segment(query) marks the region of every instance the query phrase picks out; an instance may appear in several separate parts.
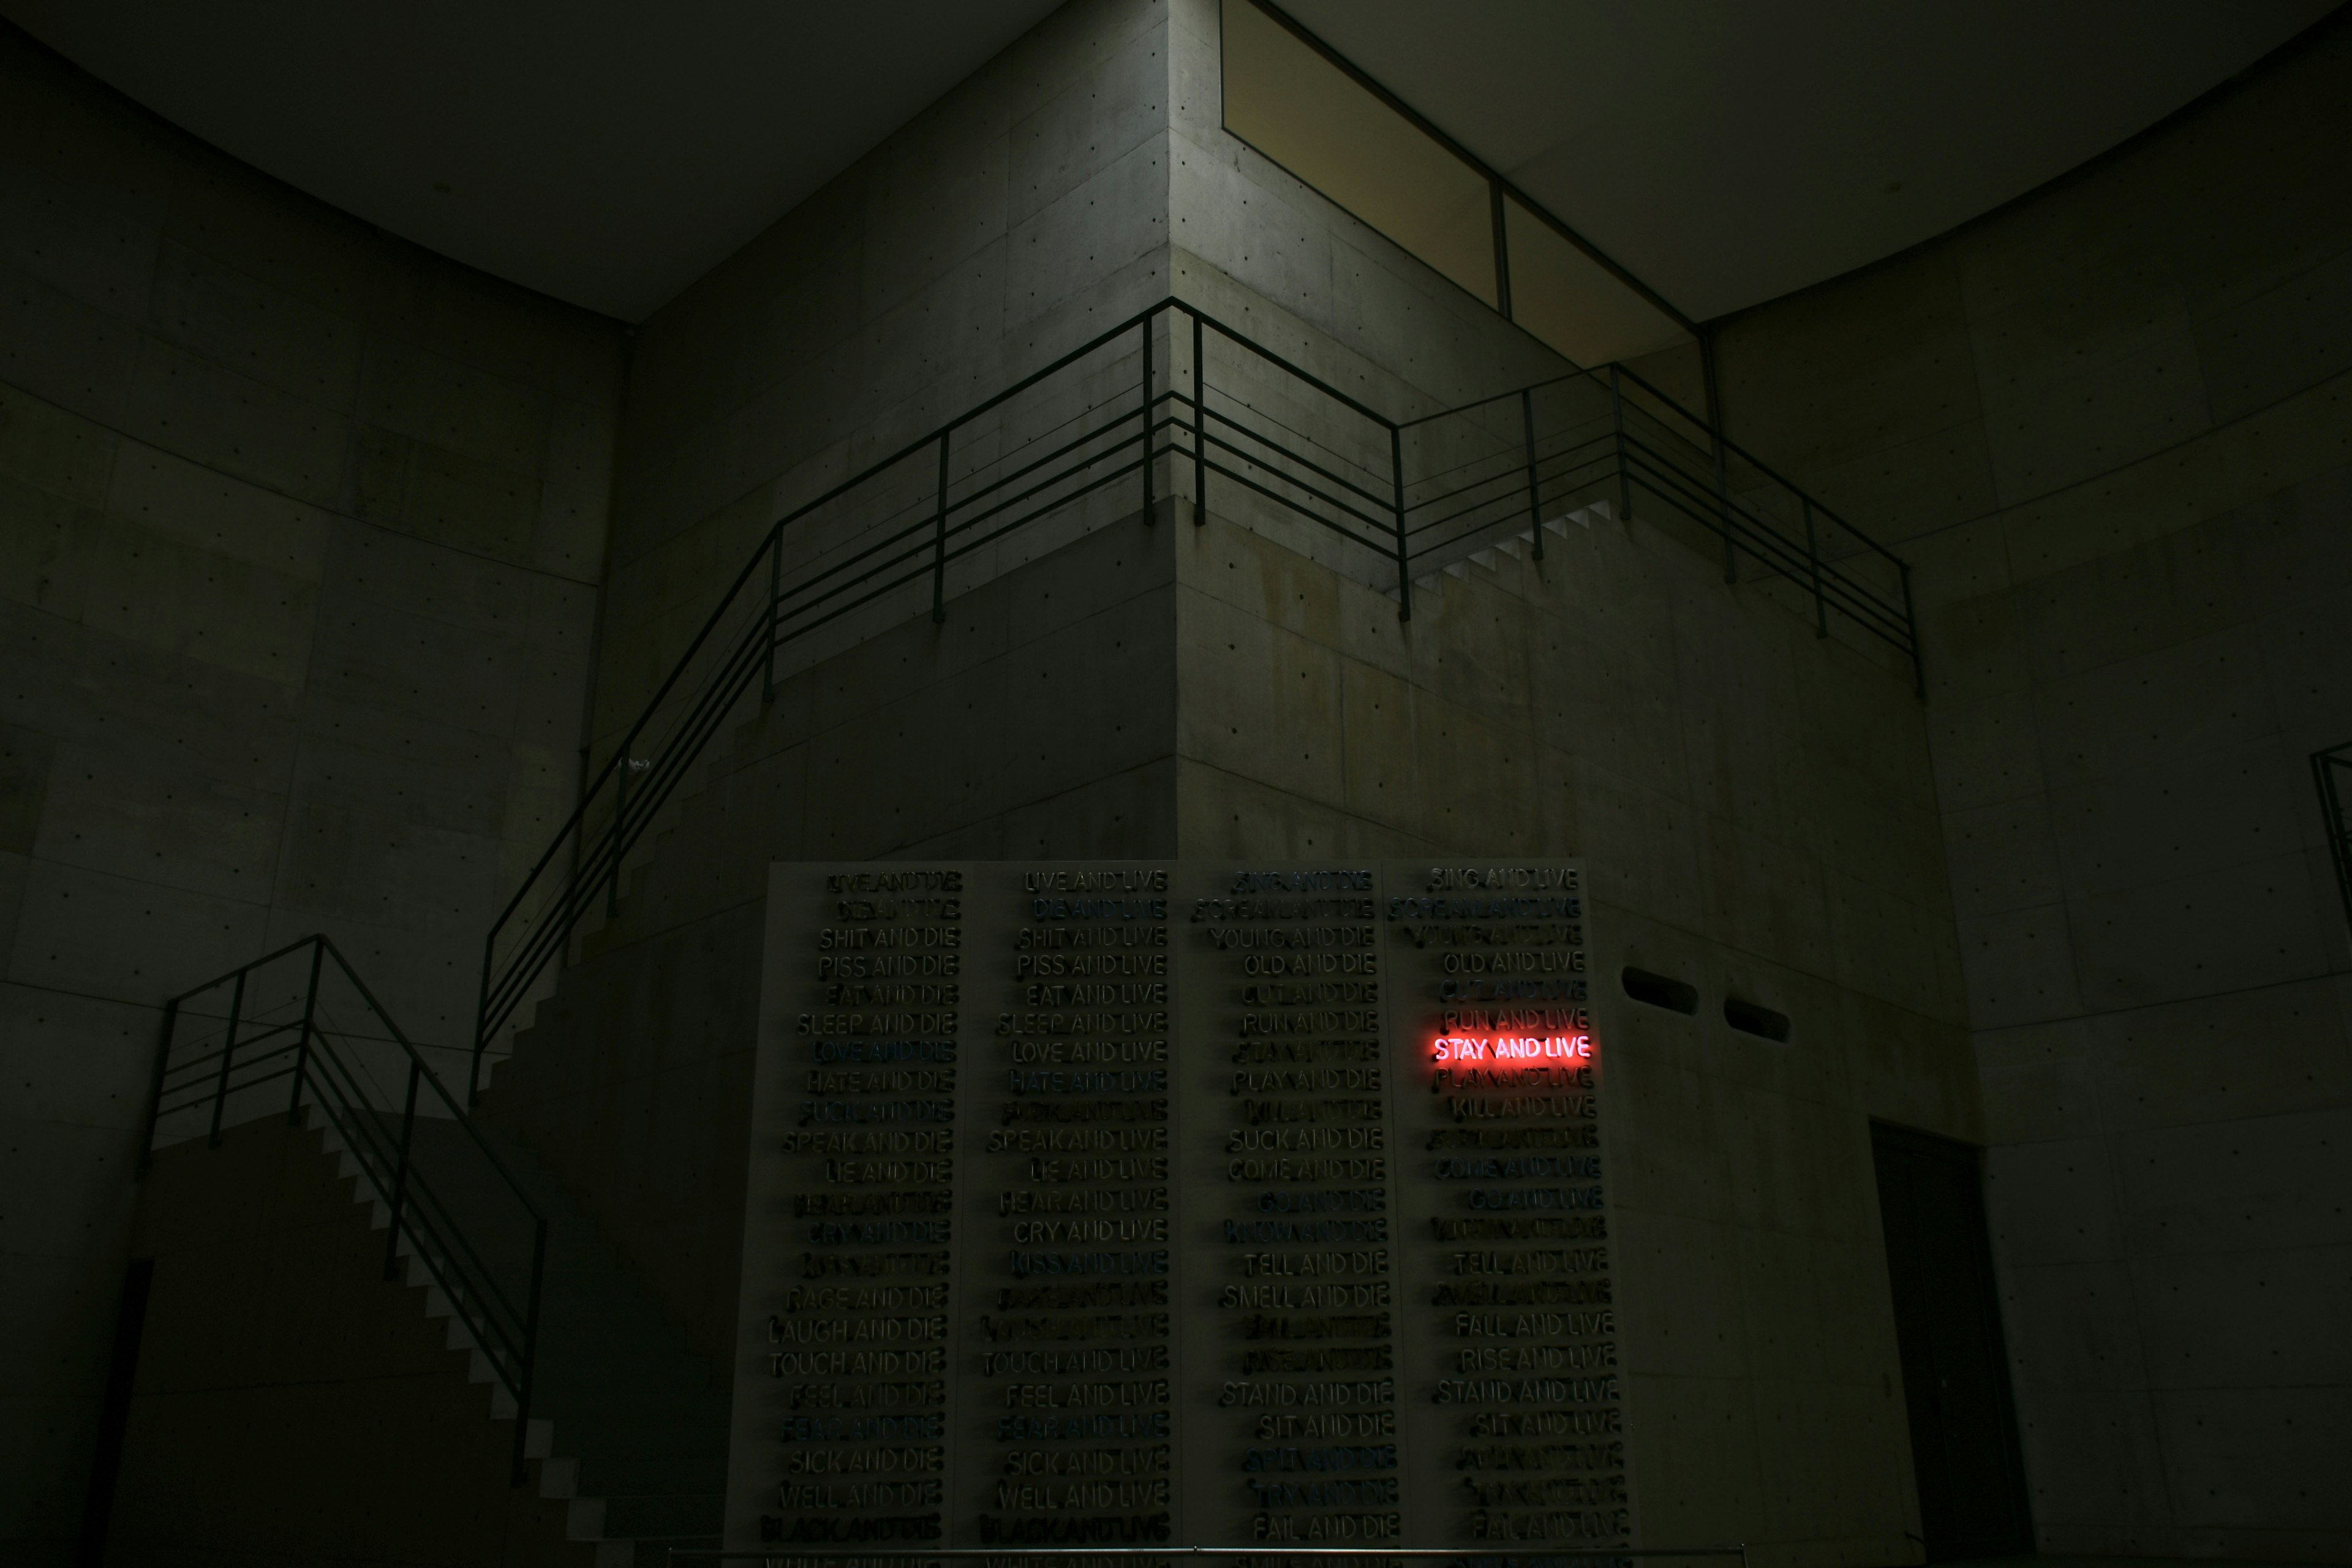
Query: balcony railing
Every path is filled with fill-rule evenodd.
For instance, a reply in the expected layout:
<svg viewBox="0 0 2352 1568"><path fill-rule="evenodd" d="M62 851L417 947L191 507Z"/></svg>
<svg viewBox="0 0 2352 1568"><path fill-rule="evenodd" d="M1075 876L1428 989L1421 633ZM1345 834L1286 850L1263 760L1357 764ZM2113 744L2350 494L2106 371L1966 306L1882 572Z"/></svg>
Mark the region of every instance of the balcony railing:
<svg viewBox="0 0 2352 1568"><path fill-rule="evenodd" d="M200 1140L216 1148L227 1129L279 1112L293 1125L313 1111L389 1214L383 1267L386 1279L400 1279L404 1244L457 1316L516 1406L512 1479L523 1480L547 1239L547 1223L466 1119L461 1107L329 939L313 935L168 1000L151 1084L141 1168L143 1174L157 1149Z"/></svg>
<svg viewBox="0 0 2352 1568"><path fill-rule="evenodd" d="M1123 517L1154 521L1168 481L1242 521L1292 529L1303 549L1396 596L1401 618L1411 619L1416 580L1516 532L1531 532L1539 555L1549 521L1593 503L1719 542L1727 582L1762 584L1809 615L1821 637L1843 625L1892 649L1919 682L1919 651L1904 563L1628 370L1580 371L1457 409L1406 420L1388 416L1195 307L1171 298L1130 318L777 519L610 754L485 937L468 1097L478 1094L485 1053L541 990L583 922L616 910L624 868L718 732L773 697L780 678L923 610L941 621L957 594L1093 527Z"/></svg>

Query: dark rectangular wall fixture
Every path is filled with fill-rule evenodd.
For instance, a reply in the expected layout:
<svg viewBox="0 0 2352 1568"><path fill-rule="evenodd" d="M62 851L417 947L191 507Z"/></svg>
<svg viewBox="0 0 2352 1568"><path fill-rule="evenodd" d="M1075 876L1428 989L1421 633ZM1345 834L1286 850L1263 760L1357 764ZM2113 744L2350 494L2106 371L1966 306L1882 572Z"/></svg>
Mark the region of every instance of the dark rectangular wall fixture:
<svg viewBox="0 0 2352 1568"><path fill-rule="evenodd" d="M1725 1021L1732 1028L1779 1043L1784 1043L1790 1037L1791 1023L1789 1016L1761 1005L1734 998L1726 998L1723 1008Z"/></svg>
<svg viewBox="0 0 2352 1568"><path fill-rule="evenodd" d="M1628 965L1622 973L1621 984L1626 994L1633 1000L1688 1016L1696 1013L1699 997L1696 987L1675 979Z"/></svg>
<svg viewBox="0 0 2352 1568"><path fill-rule="evenodd" d="M1978 1149L1905 1128L1873 1122L1873 1150L1927 1561L2028 1555L2034 1541L1982 1196Z"/></svg>

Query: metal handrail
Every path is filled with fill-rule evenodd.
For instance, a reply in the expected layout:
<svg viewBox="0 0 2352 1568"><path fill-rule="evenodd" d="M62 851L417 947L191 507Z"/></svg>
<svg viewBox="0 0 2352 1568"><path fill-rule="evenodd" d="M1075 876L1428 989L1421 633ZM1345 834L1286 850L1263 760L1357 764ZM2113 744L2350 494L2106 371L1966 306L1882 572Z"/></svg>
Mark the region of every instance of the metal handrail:
<svg viewBox="0 0 2352 1568"><path fill-rule="evenodd" d="M474 1338L496 1376L516 1401L511 1479L523 1482L548 1222L418 1050L329 937L316 933L167 999L145 1112L139 1171L150 1168L163 1117L209 1109L207 1147L218 1147L230 1100L290 1078L285 1110L289 1124L299 1124L306 1102L322 1115L388 1211L384 1278L397 1279L402 1237ZM520 1298L507 1289L414 1154L420 1100L428 1089L466 1139L516 1206L515 1219L530 1232L530 1283ZM299 1016L239 1037L238 1026L250 984L279 963L308 952L307 973L285 1010L299 1004ZM373 1102L366 1075L337 1047L338 1042L395 1047L394 1058L404 1067L404 1089L398 1112ZM206 1037L174 1058L188 1002L226 986L232 995L217 1047ZM381 1034L342 1029L320 1005L329 960ZM258 1051L245 1049L267 1040L283 1041Z"/></svg>
<svg viewBox="0 0 2352 1568"><path fill-rule="evenodd" d="M1743 498L1718 485L1701 498L1644 421L1664 423L1622 394L1629 384L1705 431L1705 424L1630 370L1581 370L1409 421L1394 419L1199 308L1171 296L1130 316L777 518L600 767L591 769L578 802L485 933L467 1101L478 1099L485 1056L599 900L615 913L625 863L756 680L772 700L779 653L812 633L929 577L933 618L944 619L948 569L1004 535L1132 479L1149 521L1160 459L1191 458L1197 493L1214 477L1371 552L1391 571L1401 619L1410 619L1416 564L1480 529L1479 510L1509 505L1534 521L1540 553L1542 491L1569 479L1597 483L1613 467L1627 503L1635 487L1723 536L1727 562L1746 554L1811 590L1822 636L1834 609L1918 660L1907 603L1875 594L1820 552L1818 526L1846 529L1892 562L1893 555L1709 430L1709 437L1802 500L1808 536L1801 545ZM950 463L959 437L979 421L1108 350L1139 353L1141 374L956 477ZM1402 437L1516 397L1526 413L1525 440L1508 452L1509 476L1462 477L1486 458L1409 476ZM916 485L880 519L787 574L782 553L800 528L931 453L939 473L927 501ZM1206 339L1231 346L1336 421L1333 431L1308 437L1208 375ZM1538 393L1572 384L1608 391L1613 424L1593 410L1567 451L1544 451L1533 415ZM1173 348L1188 325L1193 348L1189 387L1181 385ZM1408 502L1408 491L1458 478L1463 482ZM1155 364L1154 341L1164 321L1171 351ZM1353 453L1342 448L1350 427L1363 437Z"/></svg>
<svg viewBox="0 0 2352 1568"><path fill-rule="evenodd" d="M2348 927L2352 927L2352 816L2347 816L2347 805L2352 805L2352 742L2310 753L2310 762L2321 806L2331 861Z"/></svg>
<svg viewBox="0 0 2352 1568"><path fill-rule="evenodd" d="M385 1267L394 1274L404 1231L517 1402L514 1478L522 1479L548 1224L466 1114L478 1097L485 1053L601 897L613 913L625 861L752 686L772 700L780 650L929 577L933 617L944 619L948 569L1013 532L1133 479L1146 524L1154 521L1160 461L1190 458L1200 524L1211 477L1372 552L1409 622L1418 561L1529 523L1541 556L1545 499L1614 478L1624 516L1635 488L1723 536L1727 563L1740 552L1811 588L1821 636L1832 608L1918 658L1905 565L1628 370L1580 371L1411 421L1391 418L1194 306L1171 297L1141 310L776 519L646 703L486 933L466 1097L461 1105L327 936L307 937L167 1000L148 1100L142 1172L163 1115L211 1108L210 1140L216 1144L230 1096L291 1077L288 1115L298 1119L308 1093L391 1210ZM430 1089L532 1226L530 1286L517 1301L413 1157L418 1100ZM1120 351L1134 333L1140 375L982 460L959 481L950 461L959 433L1105 349ZM905 501L785 577L782 554L794 528L935 449L938 477L929 499ZM1404 436L1513 397L1520 401L1520 438L1450 467L1409 476ZM1309 436L1209 378L1211 337L1255 361L1336 419L1333 429ZM244 1016L247 978L307 948L310 963L299 1022ZM1883 599L1821 553L1816 520L1847 530L1904 573L1901 604ZM1803 548L1723 481L1723 452L1731 451L1800 499L1807 529ZM407 1070L396 1123L333 1041L396 1045ZM1605 392L1608 404L1572 425L1573 440L1538 431L1538 394L1571 384ZM1671 444L1699 449L1623 394L1630 383L1710 436L1716 464L1712 487L1702 487ZM185 1004L226 985L233 993L219 1040L172 1059ZM383 1036L323 1026L319 1016L320 976L330 957ZM1190 325L1190 388L1180 386L1174 353L1155 356L1155 337L1164 321L1171 348ZM1486 1549L1435 1552L1332 1549L1349 1556L1495 1556ZM1254 1548L1153 1548L1147 1554L1255 1553ZM1003 1548L977 1553L858 1551L855 1556L1007 1555ZM498 944L511 927L520 934L502 957ZM1540 1555L1671 1555L1621 1551Z"/></svg>
<svg viewBox="0 0 2352 1568"><path fill-rule="evenodd" d="M1433 473L1445 486L1414 499L1407 509L1421 519L1407 532L1442 536L1412 551L1416 559L1446 548L1445 527L1459 524L1461 534L1491 537L1500 531L1531 532L1541 556L1541 520L1551 506L1614 476L1621 514L1630 514L1636 489L1722 540L1727 583L1738 583L1743 558L1791 583L1812 600L1816 635L1827 637L1832 611L1891 647L1912 666L1915 690L1924 697L1924 671L1905 563L1706 425L1704 421L1633 372L1612 364L1598 372L1573 371L1528 388L1417 418L1402 426L1441 438L1440 421L1455 420L1454 441L1468 438L1486 448ZM1538 430L1538 393L1585 396L1560 428ZM1731 452L1771 483L1769 491L1731 487L1726 463ZM1894 582L1876 588L1848 568L1854 559L1881 559L1894 568ZM1841 554L1822 549L1822 524L1850 533L1864 548ZM1516 429L1505 434L1495 417L1506 401L1517 401ZM1793 516L1778 521L1759 502L1774 494Z"/></svg>
<svg viewBox="0 0 2352 1568"><path fill-rule="evenodd" d="M1615 1546L1573 1547L1538 1542L1490 1542L1454 1548L1128 1545L1074 1547L901 1548L842 1545L810 1547L781 1544L762 1549L668 1548L668 1563L733 1562L854 1563L866 1559L914 1562L941 1559L982 1559L1009 1563L1035 1558L1086 1560L1110 1558L1240 1558L1271 1563L1286 1559L1332 1560L1443 1561L1502 1568L1544 1561L1687 1557L1737 1557L1745 1565L1750 1551L1747 1543L1691 1547L1641 1548Z"/></svg>
<svg viewBox="0 0 2352 1568"><path fill-rule="evenodd" d="M1730 453L1792 493L1804 497L1818 514L1832 521L1893 563L1900 563L1892 552L1739 444L1670 395L1621 362L1594 368L1576 367L1563 374L1400 423L1400 428L1411 428L1571 382L1583 381L1602 384L1612 375L1641 388L1708 437L1711 443Z"/></svg>

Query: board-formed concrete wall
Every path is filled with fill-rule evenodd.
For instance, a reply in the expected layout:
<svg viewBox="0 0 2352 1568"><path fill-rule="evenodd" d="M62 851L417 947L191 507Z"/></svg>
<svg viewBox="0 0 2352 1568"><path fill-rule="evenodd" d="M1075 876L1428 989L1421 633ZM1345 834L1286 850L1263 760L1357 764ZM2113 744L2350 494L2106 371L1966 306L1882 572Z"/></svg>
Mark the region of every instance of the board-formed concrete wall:
<svg viewBox="0 0 2352 1568"><path fill-rule="evenodd" d="M413 1034L452 1047L468 1040L478 944L497 895L571 804L606 510L623 347L617 326L461 269L314 203L154 121L10 29L0 26L0 1058L9 1087L0 1255L7 1313L0 1366L0 1555L61 1562L78 1524L134 1193L129 1177L163 996L317 929L335 937Z"/></svg>
<svg viewBox="0 0 2352 1568"><path fill-rule="evenodd" d="M1912 557L1925 627L1932 745L1990 1141L1989 1197L2036 1521L2043 1551L2340 1558L2352 1549L2352 1497L2337 1461L2352 1407L2344 1323L2352 1322L2352 963L2305 755L2352 738L2352 27L2326 23L2299 50L2116 154L1949 237L1725 322L1718 342L1731 431Z"/></svg>
<svg viewBox="0 0 2352 1568"><path fill-rule="evenodd" d="M609 738L631 721L774 518L1167 293L1167 38L1165 0L1073 0L646 321L635 338L614 514L612 577L596 700L596 733Z"/></svg>
<svg viewBox="0 0 2352 1568"><path fill-rule="evenodd" d="M1870 1145L1873 1117L1973 1141L1979 1122L1920 709L1905 674L1813 635L1809 622L1720 582L1720 563L1635 521L1552 535L1544 563L1506 554L1418 599L1408 628L1391 599L1248 531L1221 525L1179 535L1178 816L1185 853L1229 858L1576 853L1590 868L1596 985L1609 987L1623 1363L1640 1537L1648 1542L1748 1541L1791 1563L1903 1562L1917 1523ZM1688 982L1701 997L1695 1017L1631 1003L1615 987L1628 963ZM1785 1045L1731 1030L1721 1011L1727 995L1787 1013L1795 1026Z"/></svg>
<svg viewBox="0 0 2352 1568"><path fill-rule="evenodd" d="M1689 978L1704 999L1696 1019L1621 1007L1637 1133L1622 1179L1639 1224L1625 1283L1649 1325L1633 1362L1646 1537L1771 1541L1802 1562L1900 1561L1916 1524L1870 1157L1869 1119L1981 1136L1921 709L1899 673L1720 580L1720 562L1639 522L1555 535L1542 572L1508 556L1423 604L1408 636L1369 570L1297 554L1296 531L1219 505L1206 528L1181 503L1149 534L1127 517L961 599L788 681L776 712L718 752L607 927L499 1070L485 1108L530 1139L714 1357L724 1356L734 1292L761 862L775 857L1538 853L1589 856L1607 922L1606 974L1629 963ZM1214 4L1079 0L648 323L633 361L597 721L610 731L651 685L779 511L1172 289L1375 405L1408 416L1559 371L1550 353L1224 133L1214 105ZM1084 130L1045 192L1076 207L1026 249L1006 244L1003 171ZM1032 580L1107 607L1101 616L966 658ZM1722 1023L1727 994L1790 1013L1796 1038L1773 1046ZM1191 500L1189 465L1175 463L1160 491Z"/></svg>
<svg viewBox="0 0 2352 1568"><path fill-rule="evenodd" d="M757 960L767 858L1177 855L1322 858L1472 852L1588 854L1594 880L1595 969L1606 985L1627 963L1689 980L1703 1000L1694 1018L1608 999L1619 1102L1629 1411L1645 1539L1769 1541L1792 1563L1899 1561L1916 1525L1867 1128L1874 1116L1971 1140L1981 1135L1921 710L1904 673L1813 636L1809 621L1720 582L1719 561L1636 522L1553 534L1547 561L1475 565L1401 627L1392 599L1215 514L1114 525L950 603L944 629L922 616L784 685L772 711L738 729L603 930L497 1072L484 1112L518 1130L564 1179L714 1363L724 1363L736 1301ZM1727 995L1777 1008L1796 1022L1785 1045L1732 1031L1721 1016Z"/></svg>
<svg viewBox="0 0 2352 1568"><path fill-rule="evenodd" d="M615 916L585 940L583 958L534 1011L482 1100L482 1114L517 1131L562 1178L716 1369L731 1360L742 1231L751 1086L768 863L778 858L1173 855L1176 839L1174 616L1171 525L1129 520L1089 534L950 602L942 626L924 615L780 684L772 707L750 700L623 894Z"/></svg>
<svg viewBox="0 0 2352 1568"><path fill-rule="evenodd" d="M543 1497L537 1459L523 1487L511 1484L513 1421L493 1419L490 1384L469 1378L469 1352L450 1349L447 1320L428 1314L428 1288L383 1279L384 1237L320 1133L269 1118L228 1131L216 1150L191 1141L159 1152L139 1214L136 1249L154 1264L104 1561L130 1566L201 1558L285 1563L467 1563L499 1568L591 1568L597 1545L567 1538L567 1499Z"/></svg>

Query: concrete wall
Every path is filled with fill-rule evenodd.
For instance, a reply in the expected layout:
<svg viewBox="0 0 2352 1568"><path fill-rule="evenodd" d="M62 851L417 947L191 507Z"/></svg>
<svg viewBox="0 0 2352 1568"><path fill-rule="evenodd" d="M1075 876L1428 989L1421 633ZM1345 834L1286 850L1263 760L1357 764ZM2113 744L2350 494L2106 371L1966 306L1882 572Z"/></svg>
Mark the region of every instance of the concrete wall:
<svg viewBox="0 0 2352 1568"><path fill-rule="evenodd" d="M1248 531L1221 525L1179 535L1178 814L1185 854L1300 857L1511 852L1584 856L1593 881L1596 988L1612 1077L1629 1428L1639 1530L1646 1542L1747 1540L1785 1563L1903 1562L1916 1522L1868 1132L1873 1116L1972 1139L1979 1123L1962 1020L1959 970L1927 768L1926 719L1903 674L1814 636L1803 619L1721 582L1719 562L1642 524L1604 523L1550 538L1544 563L1507 555L1454 581L1401 627L1393 601ZM1695 1018L1635 1005L1617 993L1612 978L1628 963L1688 980L1702 995ZM1727 994L1767 1005L1796 1020L1784 1046L1730 1031L1720 1012Z"/></svg>
<svg viewBox="0 0 2352 1568"><path fill-rule="evenodd" d="M77 1524L133 1196L128 1179L163 996L316 929L332 933L411 1032L436 1043L467 1040L478 945L502 884L569 805L605 521L622 350L617 327L466 272L314 204L154 121L10 30L0 31L0 1049L8 1085L0 1267L10 1281L0 1363L0 1542L21 1561L59 1561Z"/></svg>
<svg viewBox="0 0 2352 1568"><path fill-rule="evenodd" d="M2346 952L2298 782L2302 752L2352 732L2343 661L2347 252L2341 37L2141 150L1956 238L1729 323L1724 379L1736 433L1919 560L1934 702L1647 524L1604 522L1454 582L1406 628L1373 586L1224 517L1145 531L1108 505L1063 548L789 679L772 713L735 732L492 1092L709 1349L729 1331L761 869L772 857L1579 853L1593 866L1603 959L1685 975L1705 998L1696 1020L1617 1005L1635 1451L1646 1537L1757 1540L1802 1562L1899 1561L1915 1523L1869 1160L1870 1117L1994 1142L1995 1215L2046 1544L2288 1553L2352 1540L2309 1459L2350 1411L2325 1325L2345 1320ZM69 1194L5 1222L17 1310L1 1532L56 1543L70 1527L128 1208L121 1182L160 995L323 923L423 1037L458 1041L490 900L568 804L619 402L619 330L463 274L304 202L131 112L11 37L0 219L0 487L11 647L0 817L9 1064L31 1087L10 1127L14 1188ZM1395 415L1415 414L1558 372L1552 354L1219 128L1215 1L1076 0L650 321L637 336L617 466L595 731L616 733L777 513L1172 289ZM1797 1035L1772 1047L1719 1023L1727 994L1789 1012Z"/></svg>
<svg viewBox="0 0 2352 1568"><path fill-rule="evenodd" d="M953 605L944 631L894 602L878 605L814 656L794 649L772 719L721 739L667 819L677 830L633 859L620 919L586 939L584 961L523 1026L484 1104L541 1150L708 1354L723 1358L731 1341L742 1185L740 1090L748 1086L764 864L777 857L956 852L993 855L1008 837L1026 853L1165 853L1173 836L1166 777L1166 567L1139 564L1124 494L961 577L960 589L1009 574ZM680 656L774 519L1167 293L1167 25L1161 0L1077 0L1048 18L646 321L633 341L594 700L597 755L604 755ZM787 540L792 567L825 561L902 501L926 504L936 468L927 458L879 488L881 500L814 518ZM1118 677L1118 691L1029 699L1027 684L1069 670ZM1083 613L1066 556L1127 555ZM1124 728L1103 739L1087 725L1142 694Z"/></svg>
<svg viewBox="0 0 2352 1568"><path fill-rule="evenodd" d="M1308 559L1294 529L1219 516L1197 531L1181 506L1150 534L1119 520L950 604L943 632L919 616L788 681L772 716L734 732L601 932L499 1071L485 1109L528 1137L713 1357L725 1355L734 1307L762 863L769 858L929 855L1583 853L1602 889L1603 973L1631 963L1691 978L1706 1001L1696 1020L1616 1005L1617 1081L1629 1088L1627 1292L1651 1327L1629 1356L1645 1536L1770 1542L1791 1562L1897 1562L1916 1526L1867 1135L1870 1117L1980 1137L1923 715L1904 672L1813 636L1808 621L1720 582L1719 561L1644 524L1570 531L1541 572L1511 557L1423 605L1408 635L1360 562ZM1557 357L1217 128L1213 4L1073 5L648 324L634 357L597 721L609 731L661 673L778 510L1172 288L1378 406L1407 415L1559 372ZM1075 205L1052 245L1018 246L1023 161L1087 125L1097 136L1045 193ZM1340 423L1236 359L1220 384L1344 447ZM1721 1024L1727 994L1790 1013L1796 1039L1773 1047ZM1147 94L1153 70L1174 73L1166 100ZM1186 464L1161 489L1190 496Z"/></svg>
<svg viewBox="0 0 2352 1568"><path fill-rule="evenodd" d="M1869 1138L1873 1117L1978 1140L1977 1085L1966 1047L1958 954L1927 760L1927 721L1903 671L1869 650L1815 641L1809 623L1755 589L1726 589L1711 541L1687 529L1603 522L1549 537L1545 563L1507 554L1417 599L1409 626L1362 563L1344 560L1249 509L1251 526L1179 531L1177 815L1182 853L1211 857L1516 853L1583 856L1594 879L1595 970L1609 977L1629 963L1687 979L1703 997L1691 1019L1608 995L1629 1383L1628 1406L1639 1529L1645 1542L1748 1540L1776 1562L1906 1562L1918 1527ZM1216 0L1173 0L1178 48L1171 226L1177 289L1378 408L1416 415L1560 373L1565 362L1221 129L1216 99ZM1777 1008L1797 1021L1786 1046L1729 1030L1720 1010L1727 994ZM1686 353L1647 368L1697 406ZM1298 427L1349 450L1348 432L1308 413ZM1254 400L1279 395L1276 376L1238 383ZM1212 478L1213 516L1240 499Z"/></svg>
<svg viewBox="0 0 2352 1568"><path fill-rule="evenodd" d="M2352 737L2352 27L2326 24L2301 51L2110 159L1944 240L1726 322L1719 345L1731 431L1912 557L1925 628L1933 756L1986 1107L1991 1214L2038 1530L2044 1551L2340 1559L2352 1550L2352 1497L2334 1459L2352 1415L2352 1368L2340 1326L2352 1321L2352 963L2305 756Z"/></svg>
<svg viewBox="0 0 2352 1568"><path fill-rule="evenodd" d="M496 1069L482 1114L517 1130L557 1173L712 1364L729 1365L735 1341L751 1076L768 863L774 859L1164 856L1175 853L1175 677L1171 536L1188 525L1145 527L1130 517L952 600L943 626L924 615L780 685L772 708L749 707L627 888L619 907Z"/></svg>
<svg viewBox="0 0 2352 1568"><path fill-rule="evenodd" d="M1717 560L1636 522L1554 535L1544 566L1506 556L1423 602L1408 632L1389 598L1256 532L1215 518L1102 531L952 603L944 630L921 618L785 686L772 714L740 727L604 928L499 1070L484 1109L531 1142L712 1358L724 1357L736 1302L762 867L769 858L1054 855L1361 856L1492 849L1588 855L1595 876L1599 973L1633 963L1688 978L1705 999L1696 1019L1606 1000L1617 1101L1636 1477L1645 1538L1768 1542L1784 1562L1901 1561L1916 1520L1867 1130L1873 1116L1972 1139L1981 1134L1920 710L1905 674L1813 636L1806 619L1721 583ZM1732 1032L1720 1019L1727 994L1776 1007L1797 1020L1786 1046Z"/></svg>
<svg viewBox="0 0 2352 1568"><path fill-rule="evenodd" d="M1173 68L1170 200L1176 291L1286 351L1340 351L1364 361L1334 378L1343 388L1400 417L1432 411L1560 374L1568 363L1527 333L1507 327L1491 308L1223 129L1221 88L1221 0L1168 0Z"/></svg>
<svg viewBox="0 0 2352 1568"><path fill-rule="evenodd" d="M774 518L1167 293L1167 30L1164 0L1074 0L648 320L636 337L614 521L612 584L597 697L597 733L608 737L633 718ZM804 561L833 540L798 531L792 558ZM908 481L927 496L935 469L920 464Z"/></svg>
<svg viewBox="0 0 2352 1568"><path fill-rule="evenodd" d="M276 1117L228 1131L216 1151L194 1141L162 1152L143 1188L136 1248L155 1262L105 1561L140 1567L180 1563L459 1563L521 1568L589 1568L595 1545L566 1539L566 1499L542 1499L539 1485L510 1486L513 1422L491 1419L489 1384L468 1381L467 1353L448 1349L446 1321L425 1315L426 1289L383 1280L383 1239L316 1132L295 1131Z"/></svg>

